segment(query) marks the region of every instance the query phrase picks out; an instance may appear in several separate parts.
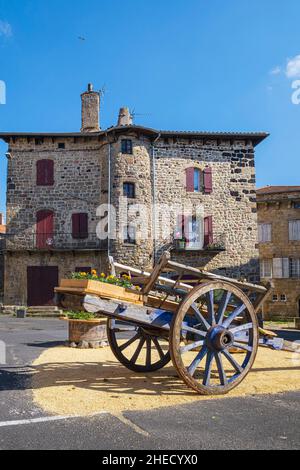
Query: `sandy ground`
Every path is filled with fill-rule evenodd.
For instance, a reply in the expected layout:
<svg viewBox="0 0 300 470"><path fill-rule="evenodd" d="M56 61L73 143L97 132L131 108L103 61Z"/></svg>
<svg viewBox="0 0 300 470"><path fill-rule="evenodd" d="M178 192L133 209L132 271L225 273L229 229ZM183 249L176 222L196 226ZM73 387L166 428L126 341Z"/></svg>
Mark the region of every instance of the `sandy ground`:
<svg viewBox="0 0 300 470"><path fill-rule="evenodd" d="M47 412L60 415L71 414L89 415L103 410L114 413L121 413L127 410L145 410L197 402L210 399L209 397L202 397L189 390L177 376L172 364L156 373L139 375L128 370L117 362L109 348L105 348L101 350L83 350L60 347L44 351L33 365L34 372L32 385L35 402ZM231 397L260 394L273 394L282 392L300 390L300 355L284 352L278 352L265 349L260 349L254 368L243 383L227 396Z"/></svg>

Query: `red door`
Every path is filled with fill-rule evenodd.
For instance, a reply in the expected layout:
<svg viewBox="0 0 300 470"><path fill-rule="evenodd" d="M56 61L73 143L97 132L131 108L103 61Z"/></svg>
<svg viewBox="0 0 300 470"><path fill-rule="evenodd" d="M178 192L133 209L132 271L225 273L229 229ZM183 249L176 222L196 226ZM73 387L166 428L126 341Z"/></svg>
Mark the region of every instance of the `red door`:
<svg viewBox="0 0 300 470"><path fill-rule="evenodd" d="M36 230L36 244L38 249L51 249L53 246L53 235L54 219L54 215L52 211L46 210L42 210L37 213Z"/></svg>
<svg viewBox="0 0 300 470"><path fill-rule="evenodd" d="M58 266L35 266L27 268L27 300L28 306L39 306L54 305L55 303L54 298L55 294L53 289L58 286Z"/></svg>

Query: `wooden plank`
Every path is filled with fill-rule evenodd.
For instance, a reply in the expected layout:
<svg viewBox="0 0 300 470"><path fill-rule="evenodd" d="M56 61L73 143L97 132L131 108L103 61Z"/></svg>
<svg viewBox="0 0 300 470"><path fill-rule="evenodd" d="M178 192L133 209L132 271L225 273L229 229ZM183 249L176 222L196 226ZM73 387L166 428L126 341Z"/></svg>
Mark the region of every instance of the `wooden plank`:
<svg viewBox="0 0 300 470"><path fill-rule="evenodd" d="M143 289L143 294L146 295L150 292L157 281L162 271L167 265L171 258L170 254L169 252L165 252L162 256L160 260L153 270L150 276Z"/></svg>

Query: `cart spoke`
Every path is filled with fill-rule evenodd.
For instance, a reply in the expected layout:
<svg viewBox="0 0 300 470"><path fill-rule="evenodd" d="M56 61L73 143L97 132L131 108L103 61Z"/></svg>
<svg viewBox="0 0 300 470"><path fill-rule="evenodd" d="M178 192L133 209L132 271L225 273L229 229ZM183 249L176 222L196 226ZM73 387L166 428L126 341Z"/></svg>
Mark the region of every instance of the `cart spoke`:
<svg viewBox="0 0 300 470"><path fill-rule="evenodd" d="M206 365L204 375L203 385L208 386L210 385L211 373L212 366L213 360L213 354L210 350L207 355Z"/></svg>
<svg viewBox="0 0 300 470"><path fill-rule="evenodd" d="M201 313L197 307L195 303L194 302L191 306L191 307L194 311L195 315L198 319L203 325L206 329L207 330L209 330L211 326L210 325Z"/></svg>
<svg viewBox="0 0 300 470"><path fill-rule="evenodd" d="M248 330L253 329L253 323L249 323L247 324L241 325L237 327L230 329L230 332L234 334L235 335L236 333Z"/></svg>
<svg viewBox="0 0 300 470"><path fill-rule="evenodd" d="M143 336L140 340L140 341L135 353L134 354L131 359L131 363L132 362L135 364L140 354L146 340Z"/></svg>
<svg viewBox="0 0 300 470"><path fill-rule="evenodd" d="M151 366L151 339L149 338L147 338L146 343L147 350L146 355L146 366L149 367Z"/></svg>
<svg viewBox="0 0 300 470"><path fill-rule="evenodd" d="M158 351L160 358L160 359L164 359L165 355L163 350L157 338L152 338L152 340L155 346L157 351Z"/></svg>
<svg viewBox="0 0 300 470"><path fill-rule="evenodd" d="M253 347L246 344L243 344L238 342L234 342L233 345L233 347L250 352L254 351L253 350Z"/></svg>
<svg viewBox="0 0 300 470"><path fill-rule="evenodd" d="M243 371L243 369L229 352L228 350L227 350L222 351L222 352L226 358L235 369L238 373L242 373Z"/></svg>
<svg viewBox="0 0 300 470"><path fill-rule="evenodd" d="M208 311L209 317L210 325L215 325L216 323L214 308L214 290L210 290L206 295Z"/></svg>
<svg viewBox="0 0 300 470"><path fill-rule="evenodd" d="M188 368L188 373L192 376L194 376L196 370L200 363L207 353L208 352L208 348L205 346L204 345L202 349L191 364Z"/></svg>
<svg viewBox="0 0 300 470"><path fill-rule="evenodd" d="M227 318L223 324L224 329L225 328L228 328L231 323L241 314L246 310L246 305L244 304L240 305L242 306L237 307L231 315Z"/></svg>
<svg viewBox="0 0 300 470"><path fill-rule="evenodd" d="M223 365L221 353L215 353L215 358L217 366L221 384L222 386L226 386L228 383L228 381Z"/></svg>
<svg viewBox="0 0 300 470"><path fill-rule="evenodd" d="M207 332L206 332L199 330L195 329L197 328L193 328L188 326L182 325L182 328L180 328L184 331L187 331L195 334L199 336L205 337L207 336Z"/></svg>
<svg viewBox="0 0 300 470"><path fill-rule="evenodd" d="M140 338L140 333L138 333L134 336L128 341L124 344L119 347L120 351L124 351L126 349L132 344Z"/></svg>
<svg viewBox="0 0 300 470"><path fill-rule="evenodd" d="M227 307L232 295L232 293L227 291L224 291L220 304L216 321L218 325L221 325L223 322L224 317Z"/></svg>
<svg viewBox="0 0 300 470"><path fill-rule="evenodd" d="M198 341L191 344L189 344L183 347L181 347L180 352L182 354L186 353L187 352L191 351L199 347L204 345L205 342L202 340L203 341Z"/></svg>

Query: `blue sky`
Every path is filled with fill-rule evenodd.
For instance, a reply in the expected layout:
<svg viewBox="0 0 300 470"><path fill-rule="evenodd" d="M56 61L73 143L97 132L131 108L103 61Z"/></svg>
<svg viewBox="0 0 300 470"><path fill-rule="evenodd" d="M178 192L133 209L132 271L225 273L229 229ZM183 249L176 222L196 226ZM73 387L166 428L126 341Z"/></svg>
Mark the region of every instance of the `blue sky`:
<svg viewBox="0 0 300 470"><path fill-rule="evenodd" d="M223 131L270 131L271 137L257 148L257 173L259 186L270 184L300 185L299 165L300 119L300 105L292 104L292 83L300 78L300 0L277 1L268 0L94 0L0 0L0 80L5 81L7 88L7 105L0 105L0 131L75 131L80 129L80 94L90 81L99 89L105 84L107 90L101 112L102 127L108 127L116 123L119 107L127 105L145 116L136 116L136 123L161 129ZM5 145L0 144L0 212L5 208Z"/></svg>

